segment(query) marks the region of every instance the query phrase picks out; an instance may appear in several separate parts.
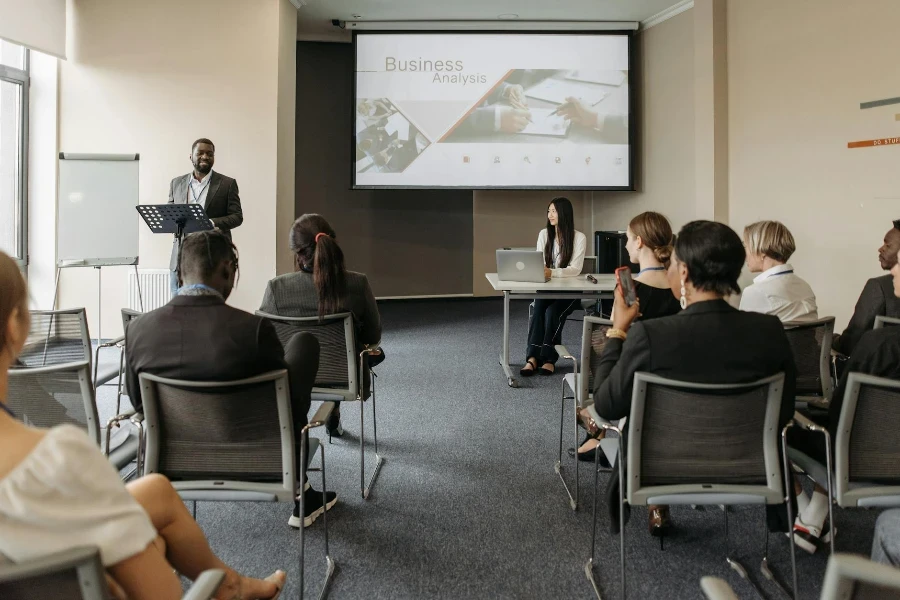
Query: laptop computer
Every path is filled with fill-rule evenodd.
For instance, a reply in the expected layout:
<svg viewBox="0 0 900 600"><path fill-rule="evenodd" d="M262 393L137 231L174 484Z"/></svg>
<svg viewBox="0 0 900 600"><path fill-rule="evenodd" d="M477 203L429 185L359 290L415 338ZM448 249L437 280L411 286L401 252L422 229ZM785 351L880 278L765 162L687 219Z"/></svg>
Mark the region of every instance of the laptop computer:
<svg viewBox="0 0 900 600"><path fill-rule="evenodd" d="M496 249L498 279L504 281L545 283L550 280L544 275L544 261L543 252L534 250L516 250Z"/></svg>

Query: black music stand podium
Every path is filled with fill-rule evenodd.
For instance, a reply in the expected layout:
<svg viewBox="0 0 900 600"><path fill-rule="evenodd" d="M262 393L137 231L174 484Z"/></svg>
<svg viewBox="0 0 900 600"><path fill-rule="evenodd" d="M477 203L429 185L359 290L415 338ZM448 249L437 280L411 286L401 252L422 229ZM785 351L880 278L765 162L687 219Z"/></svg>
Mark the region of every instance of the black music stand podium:
<svg viewBox="0 0 900 600"><path fill-rule="evenodd" d="M152 233L170 233L175 235L178 246L178 251L176 263L176 271L180 271L180 260L184 235L199 231L210 230L214 228L203 207L198 204L180 204L168 203L159 205L139 205L135 207Z"/></svg>

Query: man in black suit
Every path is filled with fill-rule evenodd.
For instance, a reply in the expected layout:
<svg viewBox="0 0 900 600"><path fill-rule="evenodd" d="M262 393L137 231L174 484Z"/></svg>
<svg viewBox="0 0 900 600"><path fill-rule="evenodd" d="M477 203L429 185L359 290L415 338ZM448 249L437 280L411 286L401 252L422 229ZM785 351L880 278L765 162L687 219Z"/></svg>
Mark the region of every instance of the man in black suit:
<svg viewBox="0 0 900 600"><path fill-rule="evenodd" d="M890 274L868 279L856 304L854 313L847 327L841 335L836 337L833 344L833 349L847 356L851 355L864 333L873 328L876 316L884 316L900 318L900 300L894 294L892 278ZM885 234L882 246L878 250L880 263L883 270L890 271L898 261L897 257L900 250L900 220L895 220L891 229Z"/></svg>
<svg viewBox="0 0 900 600"><path fill-rule="evenodd" d="M184 241L180 265L183 285L169 303L132 321L126 331L127 385L133 406L139 412L142 408L138 374L144 372L168 378L203 381L227 381L247 378L274 370L287 369L289 374L294 429L297 436L306 424L311 400L311 391L319 366L319 342L311 333L298 333L283 349L272 322L229 306L225 302L233 288L238 266L237 250L222 231L204 231L188 235ZM305 484L305 528L324 512L322 495ZM288 524L299 528L299 503L295 503L294 513ZM302 481L306 482L305 467L300 460L300 447L298 443L296 454ZM328 493L327 509L336 503L336 494Z"/></svg>
<svg viewBox="0 0 900 600"><path fill-rule="evenodd" d="M194 168L191 173L174 178L170 183L168 203L199 204L203 206L213 226L223 232L230 240L232 236L230 231L243 223L243 217L238 187L235 179L226 176L212 170L215 158L215 146L209 139L201 138L193 143L190 158ZM174 241L170 259L171 285L173 297L178 286L177 273L177 245Z"/></svg>

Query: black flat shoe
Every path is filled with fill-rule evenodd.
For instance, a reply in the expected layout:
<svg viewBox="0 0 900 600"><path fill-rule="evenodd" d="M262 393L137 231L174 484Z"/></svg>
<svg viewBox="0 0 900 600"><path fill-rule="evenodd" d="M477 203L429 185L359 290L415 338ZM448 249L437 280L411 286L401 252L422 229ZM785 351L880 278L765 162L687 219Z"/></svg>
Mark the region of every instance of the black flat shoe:
<svg viewBox="0 0 900 600"><path fill-rule="evenodd" d="M537 371L537 363L530 360L525 363L527 364L520 370L520 375L523 377L530 377L534 375ZM530 365L532 368L525 368Z"/></svg>
<svg viewBox="0 0 900 600"><path fill-rule="evenodd" d="M568 448L568 454L570 457L577 456L577 460L583 462L595 462L596 456L596 452L599 448L599 446L596 447L584 452L578 452L573 448ZM610 469L612 468L605 454L601 452L598 465L603 468Z"/></svg>
<svg viewBox="0 0 900 600"><path fill-rule="evenodd" d="M555 374L555 369L553 370L547 369L542 366L538 371L542 376L550 376L554 374Z"/></svg>

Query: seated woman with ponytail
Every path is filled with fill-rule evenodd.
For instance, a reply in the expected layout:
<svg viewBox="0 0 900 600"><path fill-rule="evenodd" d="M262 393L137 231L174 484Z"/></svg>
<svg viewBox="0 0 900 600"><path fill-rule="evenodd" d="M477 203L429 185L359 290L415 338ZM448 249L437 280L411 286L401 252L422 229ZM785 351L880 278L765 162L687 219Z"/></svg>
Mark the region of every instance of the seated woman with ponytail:
<svg viewBox="0 0 900 600"><path fill-rule="evenodd" d="M639 272L634 276L635 290L642 312L636 321L645 321L677 314L681 308L679 301L672 293L667 274L671 256L673 251L674 235L670 224L664 215L656 212L644 212L633 218L629 224L626 233L627 240L626 245L630 262L640 266ZM594 462L594 454L602 434L594 438L589 435L578 451L578 460Z"/></svg>
<svg viewBox="0 0 900 600"><path fill-rule="evenodd" d="M290 247L295 256L294 260L296 272L277 277L268 283L260 310L273 315L288 317L323 317L327 315L345 312L352 313L356 327L357 352L368 346L378 345L381 337L381 319L373 293L365 274L345 270L343 253L337 241L335 232L325 218L317 214L305 214L295 221L290 231ZM338 407L333 413L326 426L329 435L338 437L343 434ZM369 363L373 366L384 359L382 355Z"/></svg>

